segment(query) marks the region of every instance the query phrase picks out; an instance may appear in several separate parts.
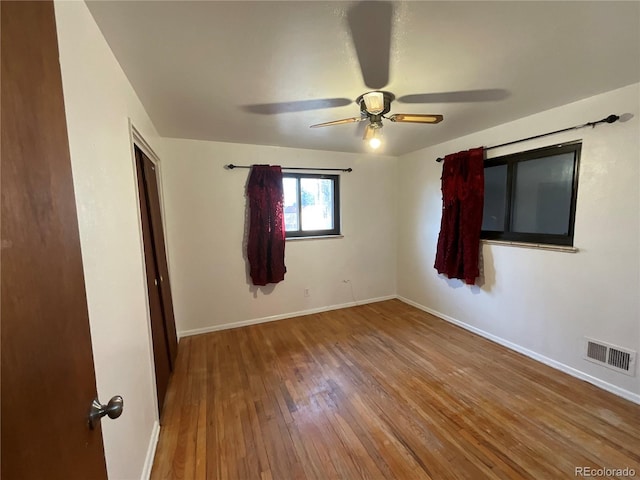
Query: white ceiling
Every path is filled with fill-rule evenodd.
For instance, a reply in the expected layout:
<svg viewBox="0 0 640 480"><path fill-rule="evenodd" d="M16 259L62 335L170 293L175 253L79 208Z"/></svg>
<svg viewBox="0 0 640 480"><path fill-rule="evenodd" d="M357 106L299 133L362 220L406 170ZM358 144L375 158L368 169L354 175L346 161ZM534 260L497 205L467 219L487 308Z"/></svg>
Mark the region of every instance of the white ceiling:
<svg viewBox="0 0 640 480"><path fill-rule="evenodd" d="M368 151L361 139L363 123L310 129L308 125L360 115L354 100L369 89L365 85L347 21L347 12L356 2L271 1L102 1L88 2L89 8L161 135L171 137L351 152ZM549 2L455 2L411 2L393 2L389 82L384 88L399 97L414 94L434 94L426 104L393 102L390 113L442 113L445 121L435 126L384 122L384 143L380 153L399 155L593 95L640 81L640 2ZM313 101L325 98L343 99L343 106L301 111L287 111L287 105L264 106L271 103ZM596 120L615 112L596 112L584 122ZM482 93L445 94L470 90L489 90Z"/></svg>

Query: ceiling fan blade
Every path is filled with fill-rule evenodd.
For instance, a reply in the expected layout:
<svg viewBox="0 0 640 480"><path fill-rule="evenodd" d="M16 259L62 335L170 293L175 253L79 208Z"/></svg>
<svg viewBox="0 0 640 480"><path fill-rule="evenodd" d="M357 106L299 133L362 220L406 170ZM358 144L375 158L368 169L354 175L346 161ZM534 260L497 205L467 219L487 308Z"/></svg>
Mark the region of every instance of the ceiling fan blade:
<svg viewBox="0 0 640 480"><path fill-rule="evenodd" d="M347 20L360 65L365 85L372 89L381 89L389 83L389 73L390 51L393 10L392 2L386 1L361 1L347 11Z"/></svg>
<svg viewBox="0 0 640 480"><path fill-rule="evenodd" d="M355 136L359 138L362 138L364 133L367 126L367 124L362 121L356 125L354 132ZM367 117L363 117L363 119L367 119Z"/></svg>
<svg viewBox="0 0 640 480"><path fill-rule="evenodd" d="M479 89L477 90L456 91L433 93L417 94L407 95L397 98L397 101L404 103L454 103L477 102L492 101L503 100L509 96L509 91L502 89Z"/></svg>
<svg viewBox="0 0 640 480"><path fill-rule="evenodd" d="M443 116L438 114L393 114L387 118L393 122L412 123L435 124L439 123L443 120Z"/></svg>
<svg viewBox="0 0 640 480"><path fill-rule="evenodd" d="M342 124L360 122L367 120L367 117L351 117L353 118L349 118L338 120L323 123L312 125L311 124L310 128L315 128Z"/></svg>
<svg viewBox="0 0 640 480"><path fill-rule="evenodd" d="M275 114L295 112L313 110L345 106L353 103L353 100L345 98L324 98L326 99L305 100L299 101L273 103L246 105L241 107L245 112L260 114Z"/></svg>

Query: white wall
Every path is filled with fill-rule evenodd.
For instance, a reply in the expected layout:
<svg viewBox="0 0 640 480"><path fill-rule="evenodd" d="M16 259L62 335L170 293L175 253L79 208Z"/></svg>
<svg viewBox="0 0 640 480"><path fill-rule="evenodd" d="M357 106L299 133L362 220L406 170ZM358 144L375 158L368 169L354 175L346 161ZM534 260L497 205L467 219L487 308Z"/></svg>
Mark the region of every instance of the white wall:
<svg viewBox="0 0 640 480"><path fill-rule="evenodd" d="M640 133L639 122L640 86L636 84L535 115L403 156L399 160L398 208L399 222L398 255L398 294L415 303L507 342L536 356L635 400L640 400L640 376L631 377L583 360L582 344L584 335L635 350L640 350L640 220L639 171ZM631 113L634 117L625 122L583 129L490 151L488 158L576 139L583 139L575 228L575 246L581 250L576 254L484 244L484 285L471 287L438 275L433 266L441 215L440 165L434 159L446 154L482 145L490 146L603 118L612 113Z"/></svg>
<svg viewBox="0 0 640 480"><path fill-rule="evenodd" d="M85 278L98 393L101 401L105 404L112 395L121 394L124 398L124 413L115 421L105 418L102 423L106 459L109 478L115 480L128 480L142 477L150 444L154 439L157 411L150 343L137 194L128 125L129 116L152 146L157 144L157 133L84 3L57 1L55 5L63 85Z"/></svg>
<svg viewBox="0 0 640 480"><path fill-rule="evenodd" d="M396 223L395 214L396 159L390 157L175 139L164 139L162 171L171 278L177 328L181 333L213 329L225 325L329 307L394 295L396 291L396 262L395 251ZM297 166L354 168L354 172L341 174L341 209L344 238L292 240L286 242L285 259L287 273L283 282L261 288L253 287L248 280L243 248L245 221L245 187L249 170L225 170L223 166L230 163L245 165L261 163ZM310 288L310 297L304 298L304 288Z"/></svg>

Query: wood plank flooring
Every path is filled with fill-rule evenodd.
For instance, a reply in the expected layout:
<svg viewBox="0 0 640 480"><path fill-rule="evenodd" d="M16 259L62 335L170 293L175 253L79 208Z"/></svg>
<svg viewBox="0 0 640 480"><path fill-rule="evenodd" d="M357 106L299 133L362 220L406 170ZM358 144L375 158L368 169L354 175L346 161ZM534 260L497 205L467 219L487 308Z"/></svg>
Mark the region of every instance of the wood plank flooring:
<svg viewBox="0 0 640 480"><path fill-rule="evenodd" d="M396 300L394 300L186 338L181 341L177 369L169 387L151 479L274 479L560 479L575 478L575 468L632 468L640 479L640 407L518 354ZM613 475L598 478L619 478Z"/></svg>

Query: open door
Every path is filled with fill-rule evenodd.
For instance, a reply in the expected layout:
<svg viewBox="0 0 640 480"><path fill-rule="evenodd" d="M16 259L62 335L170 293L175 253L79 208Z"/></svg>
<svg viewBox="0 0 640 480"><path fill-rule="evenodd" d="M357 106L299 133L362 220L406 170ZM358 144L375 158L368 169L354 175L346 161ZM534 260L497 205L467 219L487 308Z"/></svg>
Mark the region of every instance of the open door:
<svg viewBox="0 0 640 480"><path fill-rule="evenodd" d="M1 382L1 476L3 480L54 479L107 479L100 423L90 430L87 417L96 394L96 385L65 116L53 2L18 2L1 1L1 168Z"/></svg>

